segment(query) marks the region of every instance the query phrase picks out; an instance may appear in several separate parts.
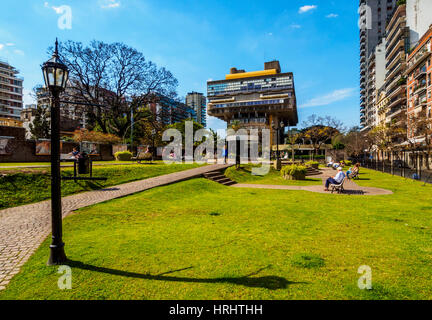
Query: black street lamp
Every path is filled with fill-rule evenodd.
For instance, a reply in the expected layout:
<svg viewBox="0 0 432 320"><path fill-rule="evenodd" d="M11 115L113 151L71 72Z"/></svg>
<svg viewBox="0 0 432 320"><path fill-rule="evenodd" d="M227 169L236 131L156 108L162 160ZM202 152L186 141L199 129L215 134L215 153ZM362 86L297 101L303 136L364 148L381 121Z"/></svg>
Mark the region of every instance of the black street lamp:
<svg viewBox="0 0 432 320"><path fill-rule="evenodd" d="M64 244L62 240L62 216L61 193L60 158L60 93L65 90L69 74L67 66L60 60L58 53L58 42L56 38L55 51L52 57L42 65L42 70L44 77L46 88L52 93L52 98L50 114L51 120L51 183L52 227L52 242L50 246L50 257L48 261L48 265L58 265L64 263L67 259L64 250Z"/></svg>
<svg viewBox="0 0 432 320"><path fill-rule="evenodd" d="M281 164L279 148L280 130L283 130L284 126L284 122L282 121L279 123L275 123L273 120L272 122L272 127L275 131L276 129L277 137L277 157L275 166L277 170L280 170L281 166Z"/></svg>

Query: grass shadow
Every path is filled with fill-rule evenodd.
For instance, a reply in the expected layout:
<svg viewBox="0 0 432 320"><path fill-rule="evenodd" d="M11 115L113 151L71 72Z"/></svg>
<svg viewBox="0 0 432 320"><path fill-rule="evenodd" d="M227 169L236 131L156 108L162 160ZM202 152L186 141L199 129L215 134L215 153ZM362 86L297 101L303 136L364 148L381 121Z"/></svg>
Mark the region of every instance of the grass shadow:
<svg viewBox="0 0 432 320"><path fill-rule="evenodd" d="M138 273L95 266L83 263L78 261L68 260L67 265L74 268L120 276L127 277L150 280L177 282L200 283L224 283L240 285L253 288L263 288L271 290L286 289L289 285L300 284L306 284L306 282L294 282L278 276L272 276L252 277L268 267L263 268L251 274L245 276L239 277L204 278L195 278L183 277L167 276L166 274L193 268L193 266L177 270L174 270L155 275Z"/></svg>

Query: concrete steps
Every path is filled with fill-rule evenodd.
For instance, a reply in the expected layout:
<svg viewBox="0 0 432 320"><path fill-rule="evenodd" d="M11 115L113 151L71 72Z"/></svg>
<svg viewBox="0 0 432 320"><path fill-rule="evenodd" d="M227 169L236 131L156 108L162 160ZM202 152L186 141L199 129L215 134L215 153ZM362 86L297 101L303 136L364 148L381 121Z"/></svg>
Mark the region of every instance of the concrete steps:
<svg viewBox="0 0 432 320"><path fill-rule="evenodd" d="M214 171L205 173L203 174L204 178L218 183L226 186L230 186L236 184L236 182L228 178L224 175L224 170L217 170L219 171Z"/></svg>
<svg viewBox="0 0 432 320"><path fill-rule="evenodd" d="M319 170L311 167L307 167L307 171L306 176L310 176L319 175L323 173Z"/></svg>

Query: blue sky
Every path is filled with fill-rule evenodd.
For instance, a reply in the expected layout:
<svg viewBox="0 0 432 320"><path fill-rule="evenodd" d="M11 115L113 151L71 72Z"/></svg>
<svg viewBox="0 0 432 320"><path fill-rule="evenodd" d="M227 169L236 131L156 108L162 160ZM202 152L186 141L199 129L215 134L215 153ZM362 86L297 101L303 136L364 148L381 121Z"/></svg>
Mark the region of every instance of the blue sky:
<svg viewBox="0 0 432 320"><path fill-rule="evenodd" d="M190 0L172 1L152 0L18 0L3 2L0 14L0 59L6 60L20 70L24 80L25 93L43 81L39 65L48 58L46 50L58 36L60 40L73 40L87 43L94 39L110 42L123 42L138 49L150 60L169 69L179 80L179 94L183 96L190 91L206 92L206 80L222 79L232 66L248 71L262 70L264 61L276 59L281 62L282 71L294 73L300 123L312 114L335 116L349 126L359 125L359 45L357 19L358 1L334 0L316 0L312 1L288 0L282 1L266 0L228 0L224 1ZM72 29L59 29L60 8L64 4L72 9ZM213 129L226 128L225 123L211 117L207 122ZM27 96L25 102L30 103L31 99Z"/></svg>

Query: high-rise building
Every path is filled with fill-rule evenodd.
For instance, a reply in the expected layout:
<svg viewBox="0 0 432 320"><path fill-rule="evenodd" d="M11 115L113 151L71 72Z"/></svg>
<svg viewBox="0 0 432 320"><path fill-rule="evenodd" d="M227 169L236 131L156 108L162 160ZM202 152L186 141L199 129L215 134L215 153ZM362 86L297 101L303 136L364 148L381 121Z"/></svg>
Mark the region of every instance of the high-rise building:
<svg viewBox="0 0 432 320"><path fill-rule="evenodd" d="M410 46L411 48L415 47L418 43L420 39L428 30L432 22L431 14L432 10L432 0L407 0L406 5L407 25L410 30Z"/></svg>
<svg viewBox="0 0 432 320"><path fill-rule="evenodd" d="M365 108L363 110L365 111L366 125L363 127L366 129L372 128L378 124L378 116L377 99L378 91L382 90L385 82L385 66L386 62L385 57L385 50L386 42L384 37L380 43L376 46L374 51L371 54L368 59L366 91L366 99L364 104Z"/></svg>
<svg viewBox="0 0 432 320"><path fill-rule="evenodd" d="M195 92L191 92L187 94L186 99L186 105L195 110L197 119L197 122L201 124L205 127L206 127L206 97L201 93Z"/></svg>
<svg viewBox="0 0 432 320"><path fill-rule="evenodd" d="M245 129L258 129L267 128L271 130L271 143L275 144L276 134L272 131L273 124L278 125L281 121L286 126L295 126L298 122L297 107L293 73L281 73L279 61L273 61L264 63L264 70L260 71L248 72L231 68L230 74L226 75L225 80L211 81L207 82L208 90L208 114L225 121L229 124L235 121L240 122Z"/></svg>
<svg viewBox="0 0 432 320"><path fill-rule="evenodd" d="M406 66L406 57L409 50L409 28L406 27L406 5L399 5L396 9L393 15L389 21L386 28L386 75L385 79L386 95L388 101L386 113L386 123L394 122L398 123L402 119L406 118L406 80L405 76Z"/></svg>
<svg viewBox="0 0 432 320"><path fill-rule="evenodd" d="M88 120L86 111L86 107L81 105L75 105L71 103L61 103L60 110L60 115L62 120L67 121L71 123L76 123L76 127L83 128L87 128ZM46 109L50 111L50 102L51 104L50 94L45 87L39 87L36 91L37 101L37 105ZM73 95L74 90L72 86L68 85L64 93L64 100L68 100L68 97Z"/></svg>
<svg viewBox="0 0 432 320"><path fill-rule="evenodd" d="M375 74L374 72L369 72L372 64L370 60L375 58L375 51L377 46L385 35L387 21L393 12L396 5L396 0L360 0L360 6L359 10L360 18L360 100L360 124L365 130L370 127L367 126L376 122L376 112L373 110L367 110L368 99L372 96L368 91L368 85ZM377 90L379 88L375 86ZM375 116L375 118L369 118Z"/></svg>
<svg viewBox="0 0 432 320"><path fill-rule="evenodd" d="M408 138L416 138L415 125L411 123L410 119L413 114L417 114L423 111L426 117L431 117L432 99L432 24L429 29L419 40L418 44L409 55L407 61L407 71L406 69L408 88L408 106L407 110L408 116Z"/></svg>
<svg viewBox="0 0 432 320"><path fill-rule="evenodd" d="M8 118L16 120L20 120L20 115L23 105L23 78L19 77L18 76L19 71L12 66L8 63L0 60L0 117L4 118Z"/></svg>
<svg viewBox="0 0 432 320"><path fill-rule="evenodd" d="M154 102L150 103L148 107L155 116L157 121L165 125L169 125L180 122L184 120L191 119L197 121L197 115L194 109L190 107L183 103L177 101L173 99L162 95L158 95L154 100Z"/></svg>

